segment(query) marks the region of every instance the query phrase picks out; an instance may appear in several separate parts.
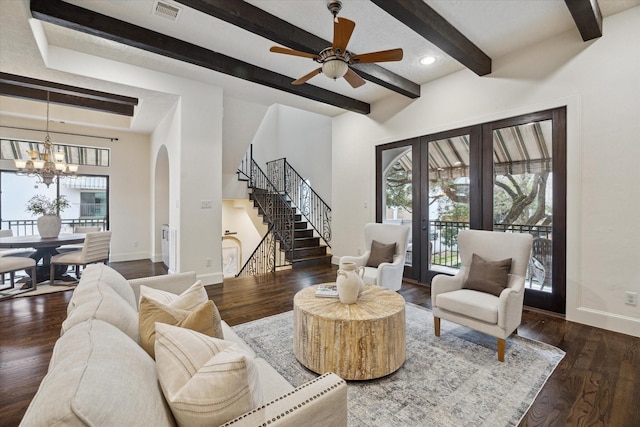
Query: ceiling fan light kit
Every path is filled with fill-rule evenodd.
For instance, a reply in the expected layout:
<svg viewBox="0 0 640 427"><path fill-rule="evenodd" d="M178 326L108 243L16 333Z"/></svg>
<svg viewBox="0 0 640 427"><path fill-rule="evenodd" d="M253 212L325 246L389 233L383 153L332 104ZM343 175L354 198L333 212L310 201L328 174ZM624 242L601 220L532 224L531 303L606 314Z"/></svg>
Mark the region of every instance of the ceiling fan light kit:
<svg viewBox="0 0 640 427"><path fill-rule="evenodd" d="M343 77L348 71L348 64L340 59L333 59L327 61L322 64L322 73L326 75L326 76L335 80L335 79Z"/></svg>
<svg viewBox="0 0 640 427"><path fill-rule="evenodd" d="M397 61L401 60L403 56L403 49L393 49L382 51L371 52L359 55L352 53L346 49L356 24L352 21L345 18L338 18L337 15L342 7L341 1L327 1L327 7L334 17L334 33L332 46L323 49L320 53L316 54L275 46L270 48L271 52L310 58L321 64L320 68L316 69L292 82L295 85L303 84L316 75L321 73L334 80L344 77L347 82L354 88L361 86L366 82L348 66L352 64Z"/></svg>

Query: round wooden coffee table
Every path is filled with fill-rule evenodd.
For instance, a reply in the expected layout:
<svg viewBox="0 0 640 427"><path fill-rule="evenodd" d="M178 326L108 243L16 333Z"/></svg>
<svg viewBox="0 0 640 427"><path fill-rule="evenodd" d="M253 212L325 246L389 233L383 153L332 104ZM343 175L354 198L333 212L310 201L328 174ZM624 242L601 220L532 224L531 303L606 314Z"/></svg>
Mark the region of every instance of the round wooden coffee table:
<svg viewBox="0 0 640 427"><path fill-rule="evenodd" d="M315 296L317 285L300 290L294 297L294 350L296 358L307 368L319 374L333 372L347 380L364 380L378 378L394 372L404 363L406 350L405 343L406 335L405 302L402 296L395 292L378 286L367 285L360 295L356 303L349 305L343 304L336 298L324 298Z"/></svg>

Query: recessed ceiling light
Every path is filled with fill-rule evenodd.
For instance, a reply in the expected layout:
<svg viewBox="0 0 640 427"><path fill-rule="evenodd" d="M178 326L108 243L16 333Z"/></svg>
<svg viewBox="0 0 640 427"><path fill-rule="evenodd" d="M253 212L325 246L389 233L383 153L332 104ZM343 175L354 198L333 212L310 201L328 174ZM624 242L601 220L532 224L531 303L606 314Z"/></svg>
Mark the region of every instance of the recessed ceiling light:
<svg viewBox="0 0 640 427"><path fill-rule="evenodd" d="M433 64L436 60L437 59L433 56L425 56L427 57L423 57L420 61L420 63L424 65L428 65Z"/></svg>

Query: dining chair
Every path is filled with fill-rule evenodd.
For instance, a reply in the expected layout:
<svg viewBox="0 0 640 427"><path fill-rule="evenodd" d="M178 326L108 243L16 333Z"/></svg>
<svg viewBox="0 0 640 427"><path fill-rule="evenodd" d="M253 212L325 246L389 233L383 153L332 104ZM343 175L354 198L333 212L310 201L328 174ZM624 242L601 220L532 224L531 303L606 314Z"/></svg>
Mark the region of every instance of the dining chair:
<svg viewBox="0 0 640 427"><path fill-rule="evenodd" d="M75 226L73 233L82 233L97 232L101 231L101 226ZM66 253L74 251L82 250L82 245L65 245L56 249L58 253Z"/></svg>
<svg viewBox="0 0 640 427"><path fill-rule="evenodd" d="M22 257L4 256L0 258L0 273L2 277L2 285L4 285L4 275L9 272L10 278L10 286L1 288L0 291L5 291L9 289L13 290L15 287L15 274L17 271L31 269L31 281L32 285L31 288L22 291L27 291L36 290L37 286L36 269L36 261L29 257ZM14 293L0 292L1 295L5 297L13 295Z"/></svg>
<svg viewBox="0 0 640 427"><path fill-rule="evenodd" d="M51 258L50 265L50 284L54 286L55 278L55 265L75 265L76 277L80 279L80 266L84 267L88 264L102 262L108 262L110 249L110 244L112 233L111 231L105 231L103 232L90 232L86 234L82 249L77 251L55 255Z"/></svg>
<svg viewBox="0 0 640 427"><path fill-rule="evenodd" d="M35 251L31 250L26 250L23 248L12 248L10 249L0 249L0 257L7 256L24 257L28 257L32 255ZM12 229L0 229L0 237L13 237L14 235Z"/></svg>

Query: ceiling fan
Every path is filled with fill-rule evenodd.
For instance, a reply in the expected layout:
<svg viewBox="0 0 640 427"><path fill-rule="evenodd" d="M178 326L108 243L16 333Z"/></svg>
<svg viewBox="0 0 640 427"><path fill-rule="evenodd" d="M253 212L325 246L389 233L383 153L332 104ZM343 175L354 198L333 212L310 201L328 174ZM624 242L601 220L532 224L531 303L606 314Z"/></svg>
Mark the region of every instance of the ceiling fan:
<svg viewBox="0 0 640 427"><path fill-rule="evenodd" d="M334 80L343 77L354 88L362 86L366 82L348 66L353 64L398 61L403 58L403 50L399 48L360 54L355 54L347 50L347 46L355 27L355 22L344 18L338 18L337 15L342 6L340 1L328 1L327 7L334 17L334 33L332 46L328 47L317 53L311 53L275 46L270 48L271 52L303 57L310 58L322 65L316 69L292 82L295 86L303 84L313 77L321 73Z"/></svg>

